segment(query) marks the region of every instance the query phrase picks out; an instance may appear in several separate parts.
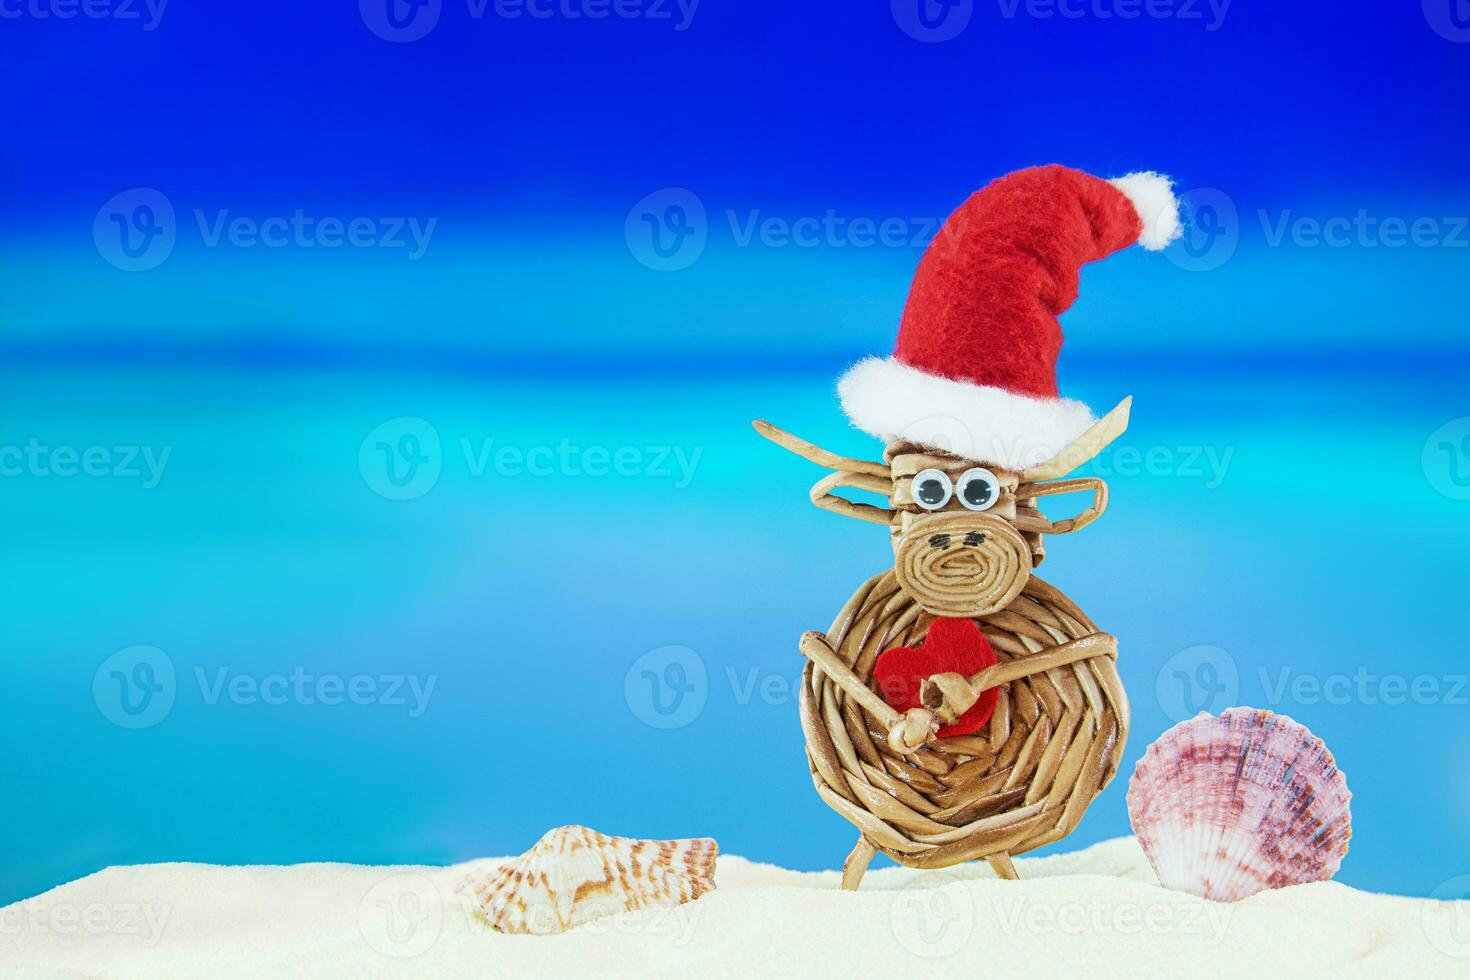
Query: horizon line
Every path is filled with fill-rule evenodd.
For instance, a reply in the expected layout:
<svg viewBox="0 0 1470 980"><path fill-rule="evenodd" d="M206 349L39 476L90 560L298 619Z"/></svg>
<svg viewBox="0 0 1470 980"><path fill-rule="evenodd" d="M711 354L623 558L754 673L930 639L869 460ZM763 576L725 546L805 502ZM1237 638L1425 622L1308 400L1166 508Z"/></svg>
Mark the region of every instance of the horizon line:
<svg viewBox="0 0 1470 980"><path fill-rule="evenodd" d="M0 337L0 366L93 367L242 367L288 371L381 369L387 371L533 376L614 372L635 377L681 371L710 376L839 372L875 352L853 348L800 351L773 355L723 349L650 351L645 349L560 351L549 347L494 351L469 347L315 343L248 340L185 341L156 338L138 341L8 341ZM1408 367L1423 374L1462 370L1470 364L1470 347L1362 348L1121 348L1063 353L1062 367L1065 374L1080 366L1094 369L1181 370L1224 375L1265 370L1315 375L1361 375Z"/></svg>

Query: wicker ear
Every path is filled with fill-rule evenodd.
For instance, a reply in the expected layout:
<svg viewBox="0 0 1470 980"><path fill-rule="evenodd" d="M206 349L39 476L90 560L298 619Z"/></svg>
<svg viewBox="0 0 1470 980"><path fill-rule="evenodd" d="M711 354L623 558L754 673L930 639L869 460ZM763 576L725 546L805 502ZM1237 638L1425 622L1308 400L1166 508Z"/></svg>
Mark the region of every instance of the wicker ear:
<svg viewBox="0 0 1470 980"><path fill-rule="evenodd" d="M1094 521L1106 511L1109 498L1107 483L1097 477L1084 477L1039 484L1023 483L1016 490L1018 512L1013 524L1021 531L1048 534L1063 534L1079 530ZM1036 507L1035 500L1039 497L1087 491L1094 493L1092 503L1075 516L1057 521L1048 520Z"/></svg>
<svg viewBox="0 0 1470 980"><path fill-rule="evenodd" d="M885 525L890 523L893 512L889 509L851 501L832 493L838 486L865 490L884 496L891 496L892 477L889 465L840 456L799 438L763 420L755 420L752 425L761 436L801 457L835 472L819 481L811 488L810 498L816 506L842 515Z"/></svg>

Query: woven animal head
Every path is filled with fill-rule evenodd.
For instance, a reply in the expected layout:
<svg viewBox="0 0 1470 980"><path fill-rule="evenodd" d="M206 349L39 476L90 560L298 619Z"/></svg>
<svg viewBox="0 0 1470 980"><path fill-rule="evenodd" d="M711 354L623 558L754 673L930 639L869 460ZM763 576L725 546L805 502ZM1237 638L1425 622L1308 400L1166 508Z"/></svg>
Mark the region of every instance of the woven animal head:
<svg viewBox="0 0 1470 980"><path fill-rule="evenodd" d="M1003 610L1015 600L1044 556L1044 535L1074 532L1092 522L1107 508L1107 484L1096 478L1057 479L1093 457L1127 426L1128 400L1065 451L1043 465L1021 472L906 441L889 443L882 463L857 460L832 454L763 421L753 423L760 434L796 454L834 471L812 486L810 497L817 506L848 516L889 526L895 557L895 576L903 592L928 613L938 617L977 618ZM1046 518L1037 505L1040 497L1075 492L1092 492L1091 504L1071 518L1055 521ZM852 501L833 492L840 488L864 490L889 498L885 508Z"/></svg>

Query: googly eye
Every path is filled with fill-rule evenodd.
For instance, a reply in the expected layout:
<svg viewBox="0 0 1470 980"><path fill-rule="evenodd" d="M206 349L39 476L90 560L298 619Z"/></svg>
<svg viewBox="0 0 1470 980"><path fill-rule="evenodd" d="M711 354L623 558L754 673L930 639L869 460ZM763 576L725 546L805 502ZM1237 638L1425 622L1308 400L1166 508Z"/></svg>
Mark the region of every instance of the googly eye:
<svg viewBox="0 0 1470 980"><path fill-rule="evenodd" d="M912 479L912 493L916 503L923 509L933 511L941 509L949 502L953 495L953 485L948 475L941 470L930 468L920 472Z"/></svg>
<svg viewBox="0 0 1470 980"><path fill-rule="evenodd" d="M982 511L990 509L1000 498L1001 488L999 479L988 469L977 467L968 470L960 477L956 488L961 504L972 511Z"/></svg>

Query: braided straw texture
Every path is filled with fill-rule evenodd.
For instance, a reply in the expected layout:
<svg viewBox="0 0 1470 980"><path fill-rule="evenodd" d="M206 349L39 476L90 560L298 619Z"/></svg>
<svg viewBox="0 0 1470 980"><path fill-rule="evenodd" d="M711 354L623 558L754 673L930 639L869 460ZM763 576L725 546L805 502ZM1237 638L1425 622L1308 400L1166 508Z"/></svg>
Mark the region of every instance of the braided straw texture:
<svg viewBox="0 0 1470 980"><path fill-rule="evenodd" d="M1088 805L1116 774L1130 724L1128 703L1111 652L1027 675L1006 684L992 719L975 735L933 740L910 756L896 753L888 744L887 731L816 664L809 662L804 673L800 705L808 757L818 795L859 829L867 842L900 863L915 868L940 868L993 855L1022 853L1062 838L1074 829ZM878 655L893 647L918 645L933 619L902 592L891 570L866 581L841 610L826 639L860 679L876 692L871 676ZM1060 591L1032 575L1019 597L1005 610L976 620L1003 665L1065 642L1099 632L1092 622Z"/></svg>

